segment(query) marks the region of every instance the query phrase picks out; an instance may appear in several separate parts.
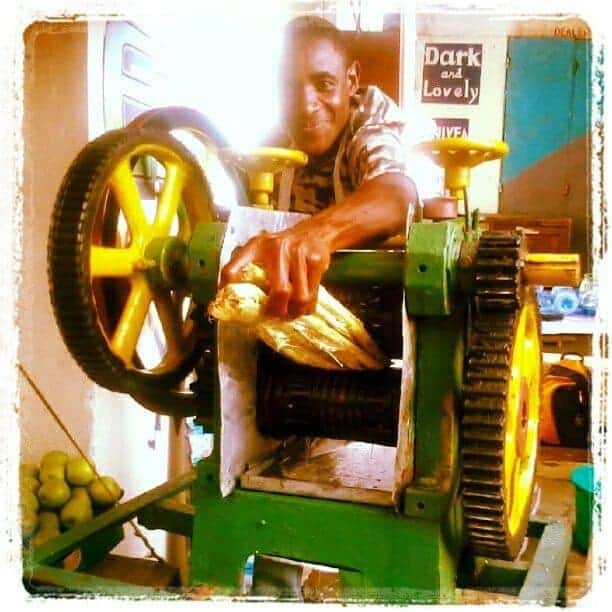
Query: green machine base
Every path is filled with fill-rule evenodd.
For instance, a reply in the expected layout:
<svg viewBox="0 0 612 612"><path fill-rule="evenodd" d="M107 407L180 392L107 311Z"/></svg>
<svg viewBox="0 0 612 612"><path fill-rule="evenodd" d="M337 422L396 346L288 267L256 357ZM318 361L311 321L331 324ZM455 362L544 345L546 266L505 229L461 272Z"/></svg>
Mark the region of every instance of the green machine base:
<svg viewBox="0 0 612 612"><path fill-rule="evenodd" d="M407 603L454 602L460 553L464 545L460 501L458 494L459 453L458 412L465 342L465 313L460 301L452 311L448 306L456 278L460 229L456 222L414 227L408 245L414 273L387 261L385 283L405 283L407 295L426 295L425 299L408 305L408 310L422 308L428 312L440 309L439 316L416 316L416 388L413 403L415 477L405 490L399 510L372 505L242 489L238 487L226 498L219 496L219 467L214 456L198 465L198 475L193 488L195 513L191 560L191 583L205 585L214 593L231 596L238 594L245 563L250 554L262 554L337 568L340 572L343 601L361 601ZM341 269L332 267L329 277L337 278L349 275L351 270L373 269L364 253L342 256Z"/></svg>
<svg viewBox="0 0 612 612"><path fill-rule="evenodd" d="M212 595L233 596L239 593L239 587L247 558L252 554L263 554L339 568L343 601L361 601L408 603L454 602L456 582L456 557L451 553L443 525L423 519L412 519L396 514L393 509L351 503L237 489L226 499L221 499L215 486L196 490L194 499L195 515L191 563L192 583L210 586ZM209 476L208 466L201 466L196 486Z"/></svg>

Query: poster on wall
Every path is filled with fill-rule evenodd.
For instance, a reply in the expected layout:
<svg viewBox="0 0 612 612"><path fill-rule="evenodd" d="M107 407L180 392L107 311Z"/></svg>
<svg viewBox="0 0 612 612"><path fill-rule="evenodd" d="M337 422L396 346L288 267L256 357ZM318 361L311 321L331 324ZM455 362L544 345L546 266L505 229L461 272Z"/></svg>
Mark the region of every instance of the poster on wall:
<svg viewBox="0 0 612 612"><path fill-rule="evenodd" d="M426 43L424 50L422 93L421 102L428 103L474 105L479 103L482 65L482 44L446 43Z"/></svg>
<svg viewBox="0 0 612 612"><path fill-rule="evenodd" d="M461 138L459 137L467 138L469 129L469 119L465 118L433 118L436 126L436 138Z"/></svg>

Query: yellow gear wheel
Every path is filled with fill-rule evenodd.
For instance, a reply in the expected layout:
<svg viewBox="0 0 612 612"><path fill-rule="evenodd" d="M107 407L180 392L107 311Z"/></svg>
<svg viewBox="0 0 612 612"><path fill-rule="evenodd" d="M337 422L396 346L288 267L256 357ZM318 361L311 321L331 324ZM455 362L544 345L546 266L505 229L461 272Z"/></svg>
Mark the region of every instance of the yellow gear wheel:
<svg viewBox="0 0 612 612"><path fill-rule="evenodd" d="M526 534L535 476L540 405L541 363L540 325L537 304L532 291L524 286L521 279L522 249L520 234L487 232L481 237L477 256L475 284L475 304L465 370L464 399L461 427L462 479L463 508L470 546L475 554L511 560L518 554Z"/></svg>

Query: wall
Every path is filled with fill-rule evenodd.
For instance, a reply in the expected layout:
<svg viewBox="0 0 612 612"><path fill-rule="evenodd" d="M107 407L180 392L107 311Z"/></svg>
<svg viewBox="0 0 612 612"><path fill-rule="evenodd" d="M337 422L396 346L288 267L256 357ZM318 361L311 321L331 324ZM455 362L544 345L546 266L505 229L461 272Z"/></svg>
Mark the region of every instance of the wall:
<svg viewBox="0 0 612 612"><path fill-rule="evenodd" d="M431 118L449 123L449 117L469 122L467 134L457 134L479 140L502 139L503 127L502 122L504 99L506 40L504 31L496 31L485 17L467 20L448 15L417 16L416 85L417 99L422 111ZM469 193L471 209L478 208L484 212L494 212L497 208L497 189L499 181L499 162L489 162L472 170ZM427 54L430 60L438 59L439 68L431 65L431 70L456 75L437 80L424 72L425 51L428 46L434 51ZM448 53L437 58L431 57L454 47L469 54L458 59L456 54L450 61L457 60L457 65L446 64ZM444 100L449 102L423 102L423 98L433 100ZM468 62L480 65L469 67ZM471 69L473 78L467 78ZM450 90L450 95L443 95Z"/></svg>
<svg viewBox="0 0 612 612"><path fill-rule="evenodd" d="M362 85L375 84L394 100L399 103L399 73L400 51L400 32L399 28L386 30L382 32L363 32L359 33L347 32L347 37L350 42L353 54L359 61L361 70L360 81Z"/></svg>
<svg viewBox="0 0 612 612"><path fill-rule="evenodd" d="M500 213L518 215L527 213L533 217L572 218L570 251L580 253L583 267L590 269L590 224L587 219L591 204L590 148L591 102L591 41L543 37L514 37L509 40L505 129L504 137L513 151L503 163Z"/></svg>
<svg viewBox="0 0 612 612"><path fill-rule="evenodd" d="M78 151L87 141L87 34L85 24L56 24L38 23L29 27L25 33L24 119L23 256L18 301L19 359L83 449L88 450L91 438L91 414L89 403L92 385L78 367L66 350L54 320L50 304L46 268L47 235L54 199L64 173ZM21 397L19 410L23 461L36 462L45 451L55 448L72 449L69 441L22 377L20 384Z"/></svg>
<svg viewBox="0 0 612 612"><path fill-rule="evenodd" d="M112 392L96 386L89 409L93 416L91 439L91 454L100 473L112 475L121 485L125 492L122 501L126 501L166 481L168 477L168 449L169 417L159 417L143 408L129 396ZM112 552L133 557L145 557L149 552L142 541L134 535L133 528L127 523L124 527L125 538ZM149 530L139 527L159 555L164 556L166 551L166 532L159 530Z"/></svg>
<svg viewBox="0 0 612 612"><path fill-rule="evenodd" d="M477 139L504 139L507 43L509 37L585 38L589 36L588 26L581 20L570 18L522 18L509 16L448 12L417 14L416 91L421 108L430 118L460 118L469 120L468 136ZM482 45L482 64L480 72L480 97L477 103L467 104L422 103L424 50L427 43L469 43ZM482 164L473 170L470 191L471 208L478 208L483 212L495 213L499 208L499 191L502 163L495 161ZM448 79L447 83L452 83L452 79Z"/></svg>
<svg viewBox="0 0 612 612"><path fill-rule="evenodd" d="M159 419L126 396L110 393L91 382L82 372L65 347L54 319L50 303L47 274L47 235L56 194L64 174L81 148L92 138L105 131L102 94L102 62L104 23L70 23L35 23L25 32L24 119L24 203L22 280L19 292L19 358L81 448L93 458L100 473L113 475L125 490L124 501L166 480L168 455L168 418ZM67 437L27 384L21 379L19 407L22 461L37 462L46 451L57 448L72 454L78 454ZM148 551L127 525L125 539L114 552L142 557ZM150 531L147 535L159 554L164 554L166 533Z"/></svg>

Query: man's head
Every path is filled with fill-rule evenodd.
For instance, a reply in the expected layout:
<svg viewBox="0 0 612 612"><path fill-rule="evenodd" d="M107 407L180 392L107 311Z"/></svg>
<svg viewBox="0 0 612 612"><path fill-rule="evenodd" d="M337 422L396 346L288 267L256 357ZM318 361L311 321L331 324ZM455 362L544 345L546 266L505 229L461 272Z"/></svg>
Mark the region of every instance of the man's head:
<svg viewBox="0 0 612 612"><path fill-rule="evenodd" d="M299 17L288 24L285 33L284 55L281 68L281 105L283 121L296 146L311 156L321 156L332 148L348 121L351 97L356 93L359 83L359 66L352 58L347 44L340 31L327 21L317 17Z"/></svg>

